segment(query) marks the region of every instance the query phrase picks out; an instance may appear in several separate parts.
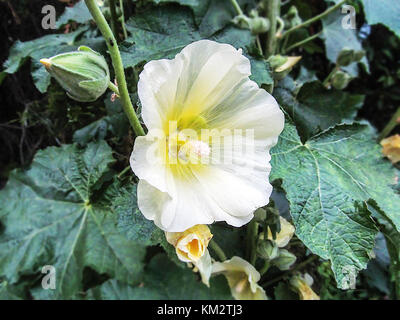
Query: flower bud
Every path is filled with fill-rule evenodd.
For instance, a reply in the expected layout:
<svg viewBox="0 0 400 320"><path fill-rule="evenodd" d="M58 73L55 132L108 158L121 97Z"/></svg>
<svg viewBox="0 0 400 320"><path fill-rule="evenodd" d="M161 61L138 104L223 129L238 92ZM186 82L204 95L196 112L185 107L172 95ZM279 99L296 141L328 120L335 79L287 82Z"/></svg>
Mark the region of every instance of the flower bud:
<svg viewBox="0 0 400 320"><path fill-rule="evenodd" d="M257 252L258 256L265 260L269 261L274 259L278 257L279 253L279 248L270 241L262 240L264 241L259 241L258 245L257 246Z"/></svg>
<svg viewBox="0 0 400 320"><path fill-rule="evenodd" d="M341 50L337 58L337 65L342 66L347 66L353 62L354 60L354 50L346 48L342 49L344 50Z"/></svg>
<svg viewBox="0 0 400 320"><path fill-rule="evenodd" d="M80 46L77 51L60 54L48 59L41 59L40 62L45 66L47 70L67 92L67 95L74 100L82 102L89 102L94 101L100 97L107 89L110 81L109 69L107 63L102 55L85 46Z"/></svg>
<svg viewBox="0 0 400 320"><path fill-rule="evenodd" d="M251 19L250 20L250 29L253 35L254 34L255 35L267 32L269 29L270 25L269 20L263 17L255 17Z"/></svg>
<svg viewBox="0 0 400 320"><path fill-rule="evenodd" d="M347 73L339 70L334 73L331 79L331 83L334 88L340 90L345 89L351 80L352 79L350 75Z"/></svg>
<svg viewBox="0 0 400 320"><path fill-rule="evenodd" d="M359 51L355 51L354 54L354 61L358 62L359 61L365 56L365 51L361 50Z"/></svg>
<svg viewBox="0 0 400 320"><path fill-rule="evenodd" d="M291 266L295 263L296 259L296 256L289 252L288 250L284 249L280 249L279 252L279 256L275 259L274 259L272 263L279 269L283 271L288 270L289 270Z"/></svg>
<svg viewBox="0 0 400 320"><path fill-rule="evenodd" d="M273 68L274 73L273 75L275 80L280 80L284 78L292 69L295 64L300 61L301 57L302 56L289 56L273 55L275 56L271 56L267 61L270 63L272 70Z"/></svg>

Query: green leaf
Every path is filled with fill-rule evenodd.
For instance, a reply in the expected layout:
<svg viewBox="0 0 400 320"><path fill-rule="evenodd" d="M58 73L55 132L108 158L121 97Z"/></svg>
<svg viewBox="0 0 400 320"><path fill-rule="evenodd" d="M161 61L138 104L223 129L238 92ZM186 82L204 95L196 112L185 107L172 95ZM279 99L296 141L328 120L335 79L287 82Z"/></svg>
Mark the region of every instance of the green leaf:
<svg viewBox="0 0 400 320"><path fill-rule="evenodd" d="M325 44L327 59L333 63L336 63L336 60L341 50L345 48L352 49L356 51L362 50L361 43L357 37L356 30L352 29L344 29L342 26L342 20L345 16L340 13L340 8L336 13L332 13L327 16L322 20L323 28L323 37ZM358 75L357 63L355 62L346 67L341 68L346 71L351 75L355 77ZM360 62L369 72L369 65L366 57L363 57Z"/></svg>
<svg viewBox="0 0 400 320"><path fill-rule="evenodd" d="M85 23L91 20L93 18L92 17L84 1L82 0L78 2L72 7L66 7L65 11L64 12L59 18L56 23L56 27L59 28L64 25L70 22L70 21L74 21L78 23Z"/></svg>
<svg viewBox="0 0 400 320"><path fill-rule="evenodd" d="M147 267L142 285L136 287L121 283L115 280L110 280L98 287L89 290L88 295L88 299L105 300L147 300L152 299L156 300L160 299L185 300L207 300L222 299L226 300L231 299L230 290L225 279L222 277L212 278L210 282L210 288L208 288L197 279L197 275L187 268L183 270L179 269L164 255L156 255L151 261Z"/></svg>
<svg viewBox="0 0 400 320"><path fill-rule="evenodd" d="M303 141L324 130L330 127L348 120L353 120L356 115L358 110L362 107L364 100L364 96L352 94L338 90L327 90L319 81L307 82L299 88L296 81L289 77L282 80L274 91L274 95L281 107L288 113L295 124Z"/></svg>
<svg viewBox="0 0 400 320"><path fill-rule="evenodd" d="M81 145L85 145L91 141L98 141L106 138L107 134L109 133L116 137L121 138L126 137L129 131L129 123L125 114L122 107L121 101L117 98L113 103L110 98L112 94L108 94L104 101L105 107L106 107L107 115L74 132L73 141L78 143ZM131 98L133 102L137 100L137 96L132 96Z"/></svg>
<svg viewBox="0 0 400 320"><path fill-rule="evenodd" d="M399 20L400 12L400 2L396 0L378 0L380 1L372 0L362 0L363 5L366 18L367 22L371 25L378 24L383 24L392 31L398 36L400 37L400 18Z"/></svg>
<svg viewBox="0 0 400 320"><path fill-rule="evenodd" d="M272 150L272 167L271 180L282 179L282 187L286 191L297 235L311 251L325 259L331 260L334 273L339 287L345 287L345 273L352 269L356 271L366 268L374 243L376 229L366 207L368 202L375 201L388 220L400 231L400 215L398 209L400 205L400 199L392 187L395 182L395 172L389 162L382 159L380 146L375 143L375 134L369 126L358 124L336 126L310 139L303 144L293 124L288 121L277 145Z"/></svg>
<svg viewBox="0 0 400 320"><path fill-rule="evenodd" d="M123 43L120 48L124 66L126 68L135 66L142 62L147 62L151 60L164 59L171 59L187 45L195 41L202 40L202 37L193 20L193 16L189 9L185 8L178 8L174 6L163 6L154 8L131 18L127 23L127 28L133 36ZM249 57L252 68L252 74L251 79L255 81L259 84L270 84L273 82L268 63L264 60L251 57L247 52L246 47L251 45L255 41L249 30L239 29L231 26L210 37L210 39L218 42L230 44L236 48L243 48L245 55Z"/></svg>
<svg viewBox="0 0 400 320"><path fill-rule="evenodd" d="M234 256L245 258L246 242L246 228L234 228L224 223L218 223L210 226L211 232L213 235L213 240L219 245L226 255L228 259ZM212 256L216 256L212 249L210 252Z"/></svg>
<svg viewBox="0 0 400 320"><path fill-rule="evenodd" d="M49 298L69 298L82 289L83 268L90 267L101 274L105 273L119 280L133 284L138 281L142 268L142 262L146 248L134 241L128 240L117 231L117 215L113 212L111 200L116 197L120 189L113 184L105 183L114 172L108 166L114 162L110 147L104 142L90 143L84 150L74 145L65 145L61 147L50 147L37 153L30 169L26 171L16 170L11 173L7 185L0 193L0 219L5 228L0 238L0 275L6 277L10 284L16 283L21 276L38 273L44 265L53 265L56 269L56 290L49 290Z"/></svg>

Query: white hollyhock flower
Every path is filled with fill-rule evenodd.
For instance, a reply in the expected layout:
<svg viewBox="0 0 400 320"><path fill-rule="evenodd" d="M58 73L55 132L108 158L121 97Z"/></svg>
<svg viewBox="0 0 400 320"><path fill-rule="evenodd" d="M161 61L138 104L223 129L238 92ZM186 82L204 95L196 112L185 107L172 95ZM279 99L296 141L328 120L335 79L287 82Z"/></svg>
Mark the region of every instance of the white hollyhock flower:
<svg viewBox="0 0 400 320"><path fill-rule="evenodd" d="M142 117L149 131L145 137L137 137L131 159L131 167L140 180L137 191L139 208L146 218L154 221L157 226L166 231L173 232L181 232L197 224L210 224L216 221L225 221L230 225L238 227L244 225L252 219L254 210L268 203L272 188L268 180L270 170L269 159L269 149L276 144L278 137L284 126L284 116L274 98L249 78L251 71L249 60L231 45L205 40L201 40L188 45L172 60L164 59L150 62L146 64L138 82L138 93L142 107Z"/></svg>
<svg viewBox="0 0 400 320"><path fill-rule="evenodd" d="M230 287L232 296L237 300L266 300L268 299L264 290L258 283L260 279L260 273L247 261L237 256L223 262L214 262L212 265L212 275L223 274L226 278Z"/></svg>
<svg viewBox="0 0 400 320"><path fill-rule="evenodd" d="M211 257L207 248L210 241L213 235L212 235L207 225L197 225L182 232L165 232L167 241L175 247L176 253L179 259L184 262L193 264L195 266L194 270L199 271L203 283L209 286L209 279L211 275L212 265Z"/></svg>

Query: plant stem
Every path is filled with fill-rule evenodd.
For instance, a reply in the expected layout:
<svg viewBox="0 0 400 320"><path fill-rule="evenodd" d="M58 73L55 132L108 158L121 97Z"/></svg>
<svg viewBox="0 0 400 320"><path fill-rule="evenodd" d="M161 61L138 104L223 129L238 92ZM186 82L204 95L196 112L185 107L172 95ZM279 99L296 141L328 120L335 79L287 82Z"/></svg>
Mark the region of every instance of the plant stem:
<svg viewBox="0 0 400 320"><path fill-rule="evenodd" d="M209 245L217 255L221 261L223 261L227 260L227 258L225 254L219 245L213 240L211 240Z"/></svg>
<svg viewBox="0 0 400 320"><path fill-rule="evenodd" d="M320 14L302 23L291 28L285 32L282 36L282 38L299 29L307 26L323 18L343 5L346 1L347 0L343 0L341 1L335 5L327 9L327 10Z"/></svg>
<svg viewBox="0 0 400 320"><path fill-rule="evenodd" d="M109 7L110 11L111 19L110 18L111 27L113 34L117 37L118 32L117 31L117 21L116 10L116 6L115 1L117 0L109 0Z"/></svg>
<svg viewBox="0 0 400 320"><path fill-rule="evenodd" d="M257 257L256 253L257 239L258 228L258 224L254 219L248 224L247 229L247 253L249 261L252 265L254 265Z"/></svg>
<svg viewBox="0 0 400 320"><path fill-rule="evenodd" d="M399 106L397 110L392 117L389 122L382 131L379 136L378 139L379 142L383 139L399 124L400 124L400 108Z"/></svg>
<svg viewBox="0 0 400 320"><path fill-rule="evenodd" d="M263 52L259 36L258 34L256 37L256 43L259 51L262 56L263 54Z"/></svg>
<svg viewBox="0 0 400 320"><path fill-rule="evenodd" d="M121 12L121 22L124 38L125 40L128 36L126 28L125 23L124 9L123 0L121 0L119 1Z"/></svg>
<svg viewBox="0 0 400 320"><path fill-rule="evenodd" d="M329 82L331 78L334 74L339 68L340 67L336 65L329 74L323 82L323 85L326 87L328 87Z"/></svg>
<svg viewBox="0 0 400 320"><path fill-rule="evenodd" d="M265 263L261 270L259 271L261 276L265 274L268 270L270 266L270 262L269 261L265 261Z"/></svg>
<svg viewBox="0 0 400 320"><path fill-rule="evenodd" d="M322 33L322 31L319 32L309 37L290 46L286 49L283 50L284 54L285 53L299 46L301 46L315 39L321 35Z"/></svg>
<svg viewBox="0 0 400 320"><path fill-rule="evenodd" d="M275 53L277 41L276 35L277 27L277 17L280 16L280 0L267 0L266 5L267 17L270 23L270 27L267 34L267 39L265 51L266 55L267 58Z"/></svg>
<svg viewBox="0 0 400 320"><path fill-rule="evenodd" d="M116 40L114 35L108 24L101 11L96 4L95 0L84 0L91 14L102 34L105 39L112 61L118 85L119 93L120 98L125 112L134 131L137 136L142 135L146 135L138 119L131 101L127 87L122 61Z"/></svg>
<svg viewBox="0 0 400 320"><path fill-rule="evenodd" d="M108 85L108 88L118 95L118 96L120 95L119 92L118 87L115 85L110 81Z"/></svg>
<svg viewBox="0 0 400 320"><path fill-rule="evenodd" d="M238 14L239 15L243 15L243 12L240 7L236 0L231 0L231 2L235 9Z"/></svg>

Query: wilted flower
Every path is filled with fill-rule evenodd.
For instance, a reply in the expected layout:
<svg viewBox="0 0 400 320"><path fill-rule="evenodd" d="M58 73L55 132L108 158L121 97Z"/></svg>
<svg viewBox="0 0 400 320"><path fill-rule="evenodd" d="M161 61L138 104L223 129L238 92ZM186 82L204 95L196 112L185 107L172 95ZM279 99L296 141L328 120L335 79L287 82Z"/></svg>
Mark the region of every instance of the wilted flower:
<svg viewBox="0 0 400 320"><path fill-rule="evenodd" d="M276 239L273 239L272 234L270 229L268 229L268 239L275 242L278 247L280 248L285 247L293 236L295 230L294 226L290 223L284 218L279 216L281 228L280 232L276 234Z"/></svg>
<svg viewBox="0 0 400 320"><path fill-rule="evenodd" d="M40 62L45 66L47 71L51 74L64 89L69 97L77 101L84 102L89 102L94 101L100 97L107 89L110 81L109 70L107 63L102 55L85 46L80 46L77 51L60 54L47 59L41 59Z"/></svg>
<svg viewBox="0 0 400 320"><path fill-rule="evenodd" d="M320 297L313 291L311 287L313 283L313 278L307 273L303 275L304 276L298 275L294 276L290 281L290 284L295 288L299 295L301 300L320 300Z"/></svg>
<svg viewBox="0 0 400 320"><path fill-rule="evenodd" d="M221 262L214 262L212 266L212 275L223 274L226 278L230 287L232 296L237 300L266 300L267 297L263 288L256 283L260 280L260 274L250 263L240 257L234 256L232 259Z"/></svg>
<svg viewBox="0 0 400 320"><path fill-rule="evenodd" d="M231 45L205 40L201 40L188 45L173 59L152 61L145 65L138 84L138 93L142 107L142 117L149 131L146 137L137 137L131 159L132 169L140 179L138 186L138 204L141 212L163 230L173 232L181 232L197 224L210 224L216 221L225 221L229 224L238 227L244 225L252 219L254 210L268 203L272 188L268 181L270 169L269 160L269 149L275 145L284 124L284 116L274 98L249 78L251 71L249 60Z"/></svg>
<svg viewBox="0 0 400 320"><path fill-rule="evenodd" d="M398 134L397 134L384 139L379 143L383 146L382 152L392 163L396 163L400 161L400 135Z"/></svg>
<svg viewBox="0 0 400 320"><path fill-rule="evenodd" d="M191 263L197 268L201 275L203 283L204 283L208 286L211 273L211 257L207 248L208 244L212 237L210 230L207 225L197 225L183 232L165 232L167 241L175 247L176 253L179 259L184 262Z"/></svg>

